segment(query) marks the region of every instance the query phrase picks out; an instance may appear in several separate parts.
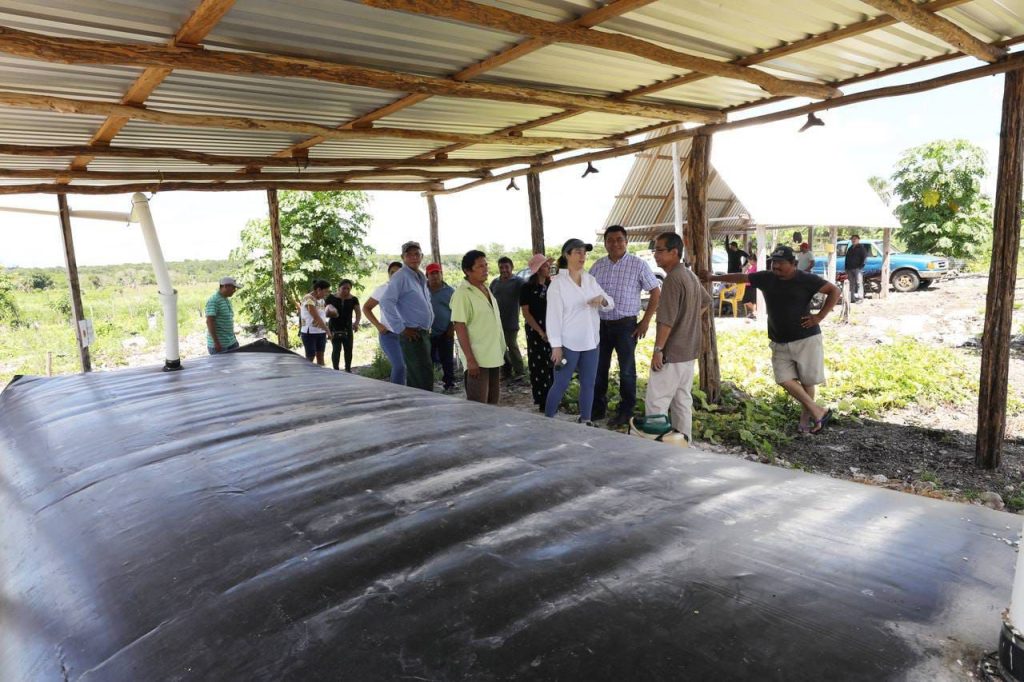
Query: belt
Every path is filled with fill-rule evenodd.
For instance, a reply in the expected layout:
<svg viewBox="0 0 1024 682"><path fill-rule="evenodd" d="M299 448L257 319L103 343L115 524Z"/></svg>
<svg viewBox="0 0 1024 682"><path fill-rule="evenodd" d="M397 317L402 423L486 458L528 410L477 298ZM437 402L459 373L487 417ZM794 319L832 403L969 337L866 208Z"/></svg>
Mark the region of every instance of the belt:
<svg viewBox="0 0 1024 682"><path fill-rule="evenodd" d="M600 320L601 324L606 324L613 325L622 324L628 322L635 322L637 321L635 316L630 317L625 317L619 318L612 320L606 320L604 319Z"/></svg>

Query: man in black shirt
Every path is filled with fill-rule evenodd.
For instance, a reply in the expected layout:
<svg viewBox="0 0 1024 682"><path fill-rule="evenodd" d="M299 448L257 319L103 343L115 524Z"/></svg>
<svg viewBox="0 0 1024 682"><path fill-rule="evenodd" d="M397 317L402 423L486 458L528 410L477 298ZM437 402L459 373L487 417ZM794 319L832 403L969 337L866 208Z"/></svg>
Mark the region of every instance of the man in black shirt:
<svg viewBox="0 0 1024 682"><path fill-rule="evenodd" d="M728 236L725 243L728 261L727 271L730 273L740 273L749 260L750 256L744 251L740 249L736 241L729 241Z"/></svg>
<svg viewBox="0 0 1024 682"><path fill-rule="evenodd" d="M863 270L868 254L866 246L860 243L859 235L854 234L851 239L845 258L844 267L851 289L851 303L860 303L864 297Z"/></svg>
<svg viewBox="0 0 1024 682"><path fill-rule="evenodd" d="M839 297L838 287L816 275L798 270L793 249L785 245L776 247L770 256L770 271L745 274L707 275L707 280L746 284L760 290L765 298L774 378L802 407L799 428L801 432L819 433L832 417L832 411L814 402L815 386L825 382L823 347L820 324L833 308ZM815 293L824 293L828 298L818 314L810 314L810 305Z"/></svg>

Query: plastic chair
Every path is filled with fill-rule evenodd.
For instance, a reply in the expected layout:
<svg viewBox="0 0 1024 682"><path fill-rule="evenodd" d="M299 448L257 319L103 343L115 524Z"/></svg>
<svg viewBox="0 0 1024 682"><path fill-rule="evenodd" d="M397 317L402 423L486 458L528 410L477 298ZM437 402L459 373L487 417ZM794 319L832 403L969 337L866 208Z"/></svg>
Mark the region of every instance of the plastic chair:
<svg viewBox="0 0 1024 682"><path fill-rule="evenodd" d="M722 310L723 304L729 303L732 309L734 318L739 317L741 304L745 292L746 284L741 283L726 285L719 293L718 300L718 315L722 316Z"/></svg>

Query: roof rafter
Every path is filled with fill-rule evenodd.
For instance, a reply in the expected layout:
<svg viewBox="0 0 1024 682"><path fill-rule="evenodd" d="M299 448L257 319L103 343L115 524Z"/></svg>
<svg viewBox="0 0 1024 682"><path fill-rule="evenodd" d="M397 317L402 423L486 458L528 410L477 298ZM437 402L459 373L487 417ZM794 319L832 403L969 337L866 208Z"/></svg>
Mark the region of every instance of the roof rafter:
<svg viewBox="0 0 1024 682"><path fill-rule="evenodd" d="M218 182L214 183L194 182L156 182L127 184L97 185L28 184L24 185L0 185L0 195L40 193L45 194L84 194L93 195L122 194L139 192L148 193L157 193L167 191L232 191L273 189L311 191L401 191L422 192L436 190L440 184L429 182L387 183L333 182L290 182L270 180L246 181L244 177L236 176L240 179L236 182Z"/></svg>
<svg viewBox="0 0 1024 682"><path fill-rule="evenodd" d="M890 15L915 28L939 39L963 53L987 62L995 62L1005 57L1008 51L981 40L951 21L934 13L923 10L914 0L860 0L865 3Z"/></svg>
<svg viewBox="0 0 1024 682"><path fill-rule="evenodd" d="M203 0L170 40L167 45L197 45L234 5L235 0ZM141 105L164 79L171 73L170 69L150 67L144 70L122 98L121 103L127 105ZM97 145L108 144L120 131L129 119L112 115L104 122L90 140L90 144ZM91 160L89 157L78 157L71 162L70 168L80 170L85 168Z"/></svg>
<svg viewBox="0 0 1024 682"><path fill-rule="evenodd" d="M467 81L481 74L504 65L548 45L548 41L536 38L531 38L512 47L484 59L452 75L452 80ZM604 6L585 14L569 23L573 25L589 28L602 22L651 3L656 0L613 0ZM368 124L419 103L429 98L427 94L415 93L405 95L397 100L342 124L339 128L350 128ZM295 152L320 144L325 138L313 137L291 146L275 155L280 156L292 156ZM455 146L450 149L437 151L430 154L442 154L461 148L461 146ZM513 131L513 127L499 131L495 134L506 134ZM581 110L573 109L570 115L574 115ZM427 155L419 155L417 159Z"/></svg>
<svg viewBox="0 0 1024 682"><path fill-rule="evenodd" d="M129 43L118 43L68 38L57 38L0 26L0 51L22 57L61 63L117 65L146 65L228 75L243 74L308 79L370 88L519 103L561 108L575 108L614 114L680 121L713 122L725 119L718 111L671 103L623 103L611 98L510 85L460 81L453 79L402 73L304 58L248 52L212 51L204 49Z"/></svg>
<svg viewBox="0 0 1024 682"><path fill-rule="evenodd" d="M343 130L309 122L198 114L183 114L101 102L0 91L0 104L18 108L104 116L118 116L160 124L191 127L270 131L303 134L345 139L360 138L394 138L477 144L485 143L540 147L565 147L578 149L621 146L623 142L619 140L541 137L523 137L453 133L396 128L383 128Z"/></svg>
<svg viewBox="0 0 1024 682"><path fill-rule="evenodd" d="M16 169L0 167L0 178L37 179L54 179L61 177L72 179L104 181L114 180L137 181L230 181L246 179L258 180L269 179L277 180L324 181L342 182L357 179L415 176L433 180L446 180L462 178L484 178L490 176L490 172L479 170L457 171L437 171L409 168L328 171L277 171L269 173L258 172L243 174L231 171L162 171L156 170L134 171L59 170L42 168L36 169Z"/></svg>
<svg viewBox="0 0 1024 682"><path fill-rule="evenodd" d="M379 8L446 18L556 42L569 43L624 53L679 68L755 84L771 94L808 97L814 99L824 99L842 94L835 88L824 84L780 78L759 70L687 54L627 35L587 29L538 19L521 14L464 0L361 0L364 4Z"/></svg>

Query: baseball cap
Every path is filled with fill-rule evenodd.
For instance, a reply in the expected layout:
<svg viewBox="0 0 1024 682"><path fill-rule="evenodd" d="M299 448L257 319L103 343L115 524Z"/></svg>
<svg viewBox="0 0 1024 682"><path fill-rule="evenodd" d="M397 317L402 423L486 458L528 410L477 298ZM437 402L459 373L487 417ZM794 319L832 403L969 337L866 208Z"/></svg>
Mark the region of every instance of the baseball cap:
<svg viewBox="0 0 1024 682"><path fill-rule="evenodd" d="M426 266L425 270L428 275L434 272L442 272L442 267L440 264L432 262Z"/></svg>
<svg viewBox="0 0 1024 682"><path fill-rule="evenodd" d="M242 288L237 282L235 278L231 277L224 277L219 280L219 286L231 285L237 288Z"/></svg>
<svg viewBox="0 0 1024 682"><path fill-rule="evenodd" d="M561 252L563 255L577 248L583 248L588 252L593 251L593 245L576 238L571 238L564 243Z"/></svg>
<svg viewBox="0 0 1024 682"><path fill-rule="evenodd" d="M796 261L793 249L791 247L784 245L779 245L773 250L769 256L768 260L783 260L792 262Z"/></svg>
<svg viewBox="0 0 1024 682"><path fill-rule="evenodd" d="M403 255L412 248L421 249L419 242L413 241L408 241L401 245L401 252Z"/></svg>
<svg viewBox="0 0 1024 682"><path fill-rule="evenodd" d="M551 261L552 259L543 254L534 254L528 262L528 267L531 273L536 274L539 269L543 264Z"/></svg>

